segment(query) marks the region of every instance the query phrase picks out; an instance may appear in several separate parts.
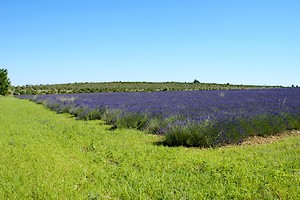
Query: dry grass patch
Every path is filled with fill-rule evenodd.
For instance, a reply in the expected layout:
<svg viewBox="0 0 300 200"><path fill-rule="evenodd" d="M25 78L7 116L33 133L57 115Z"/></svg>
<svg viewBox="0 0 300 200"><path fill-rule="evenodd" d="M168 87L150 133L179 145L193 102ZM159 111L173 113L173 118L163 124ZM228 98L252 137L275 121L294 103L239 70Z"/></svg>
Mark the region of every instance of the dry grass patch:
<svg viewBox="0 0 300 200"><path fill-rule="evenodd" d="M263 137L261 136L254 136L250 137L243 142L242 142L241 146L254 145L269 144L275 142L276 142L283 139L287 137L296 136L300 136L300 130L289 130L277 134Z"/></svg>

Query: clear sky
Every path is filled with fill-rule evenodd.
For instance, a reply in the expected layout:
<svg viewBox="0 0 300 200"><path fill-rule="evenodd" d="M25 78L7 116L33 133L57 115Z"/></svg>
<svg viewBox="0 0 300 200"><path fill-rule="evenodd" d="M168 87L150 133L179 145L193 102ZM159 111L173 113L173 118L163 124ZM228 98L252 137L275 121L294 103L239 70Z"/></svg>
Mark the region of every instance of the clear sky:
<svg viewBox="0 0 300 200"><path fill-rule="evenodd" d="M78 82L135 81L167 81L192 82L195 78L201 82L291 86L292 84L300 86L300 0L142 0L0 0L0 68L7 68L12 85L65 83Z"/></svg>

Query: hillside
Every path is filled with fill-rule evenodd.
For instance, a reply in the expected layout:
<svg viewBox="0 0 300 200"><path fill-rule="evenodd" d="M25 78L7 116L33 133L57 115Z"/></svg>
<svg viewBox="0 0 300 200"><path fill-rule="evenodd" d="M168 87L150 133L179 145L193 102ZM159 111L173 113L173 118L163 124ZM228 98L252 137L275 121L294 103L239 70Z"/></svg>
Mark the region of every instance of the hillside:
<svg viewBox="0 0 300 200"><path fill-rule="evenodd" d="M92 83L94 82L78 83L57 84L51 85L36 85L16 86L12 87L13 93L14 95L27 94L54 94L77 93L84 93L107 92L140 92L163 91L174 91L197 90L218 90L241 89L245 89L268 88L278 88L282 86L269 86L247 85L237 85L226 83L227 84L205 83L201 83L196 80L192 83L188 82L106 82Z"/></svg>

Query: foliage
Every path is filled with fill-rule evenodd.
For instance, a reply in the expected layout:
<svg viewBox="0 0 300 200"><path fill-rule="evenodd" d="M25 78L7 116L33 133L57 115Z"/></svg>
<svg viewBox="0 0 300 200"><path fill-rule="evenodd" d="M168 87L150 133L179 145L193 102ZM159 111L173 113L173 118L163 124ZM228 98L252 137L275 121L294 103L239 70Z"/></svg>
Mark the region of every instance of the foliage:
<svg viewBox="0 0 300 200"><path fill-rule="evenodd" d="M200 80L199 82L196 78L193 83L200 83Z"/></svg>
<svg viewBox="0 0 300 200"><path fill-rule="evenodd" d="M203 147L213 147L222 145L227 144L239 144L245 139L251 136L261 136L265 137L287 130L300 129L300 115L280 114L282 115L269 116L271 115L260 115L245 119L238 117L229 121L205 121L201 123L188 123L183 126L174 124L174 125L169 127L165 138L164 144L171 146L181 146L194 147L198 146Z"/></svg>
<svg viewBox="0 0 300 200"><path fill-rule="evenodd" d="M73 94L26 96L19 96L19 98L28 98L38 102L45 102L52 109L59 113L63 113L69 110L76 110L81 112L76 114L77 118L86 120L95 119L102 119L115 128L134 128L151 133L166 135L166 140L165 144L172 145L199 146L216 146L231 143L240 143L247 137L256 135L265 136L277 133L284 130L297 129L300 127L300 90L296 88L290 88L288 89L269 89L216 91L176 91L144 93L139 92L117 93Z"/></svg>
<svg viewBox="0 0 300 200"><path fill-rule="evenodd" d="M300 199L300 158L300 135L291 136L269 144L250 146L236 146L204 149L177 147L172 148L153 144L161 140L160 136L145 134L137 130L119 129L110 132L107 125L100 125L99 121L77 121L67 115L58 115L44 108L40 105L10 97L0 97L0 195L0 199Z"/></svg>
<svg viewBox="0 0 300 200"><path fill-rule="evenodd" d="M165 138L164 144L170 146L178 146L197 147L213 147L215 142L218 138L211 132L211 125L207 124L203 125L204 124L187 124L189 125L181 126L171 126Z"/></svg>
<svg viewBox="0 0 300 200"><path fill-rule="evenodd" d="M99 107L95 109L83 108L79 109L81 110L77 110L78 114L77 112L77 119L90 120L97 120L102 119L104 114L106 111L107 110L103 107Z"/></svg>
<svg viewBox="0 0 300 200"><path fill-rule="evenodd" d="M116 82L84 83L70 83L66 84L44 85L35 85L17 86L13 87L14 89L14 95L22 95L26 94L30 95L39 94L57 94L80 93L86 93L109 92L146 92L169 91L177 91L200 90L218 90L241 89L246 89L269 88L279 88L282 86L266 86L244 85L223 84L209 83L201 83L195 79L192 83L186 82Z"/></svg>
<svg viewBox="0 0 300 200"><path fill-rule="evenodd" d="M145 123L146 125L148 119L147 115L145 115L137 113L125 113L124 115L120 116L116 123L116 126L120 128L135 128L139 130L141 130L145 127Z"/></svg>
<svg viewBox="0 0 300 200"><path fill-rule="evenodd" d="M148 116L148 119L146 123L144 128L143 128L147 133L156 134L162 134L161 130L161 127L165 126L162 124L164 123L161 117L155 117L149 118Z"/></svg>
<svg viewBox="0 0 300 200"><path fill-rule="evenodd" d="M0 95L4 95L8 94L8 90L10 86L11 82L10 84L10 79L8 77L8 73L7 69L0 69Z"/></svg>

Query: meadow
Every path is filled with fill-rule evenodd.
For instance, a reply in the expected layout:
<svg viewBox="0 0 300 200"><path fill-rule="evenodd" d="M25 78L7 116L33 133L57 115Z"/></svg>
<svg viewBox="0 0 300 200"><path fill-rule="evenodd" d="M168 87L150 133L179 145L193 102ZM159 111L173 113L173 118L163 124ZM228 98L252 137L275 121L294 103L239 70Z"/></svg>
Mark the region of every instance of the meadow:
<svg viewBox="0 0 300 200"><path fill-rule="evenodd" d="M294 130L292 135L280 139L274 142L260 145L236 145L214 148L200 148L170 147L156 144L162 140L162 136L149 134L133 129L122 129L108 130L112 127L99 120L79 121L69 114L57 114L41 105L36 104L27 100L22 100L11 97L0 97L0 199L300 199L300 133Z"/></svg>

